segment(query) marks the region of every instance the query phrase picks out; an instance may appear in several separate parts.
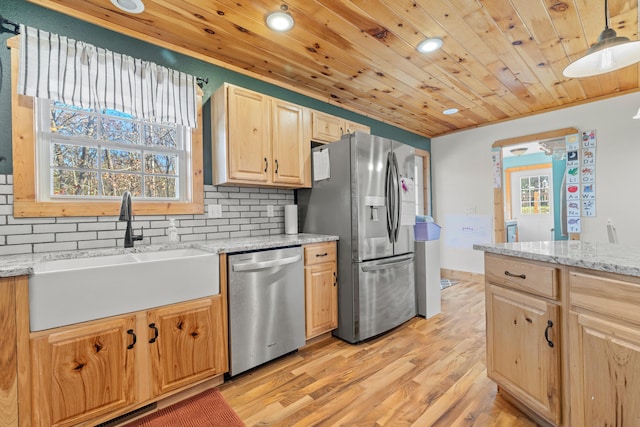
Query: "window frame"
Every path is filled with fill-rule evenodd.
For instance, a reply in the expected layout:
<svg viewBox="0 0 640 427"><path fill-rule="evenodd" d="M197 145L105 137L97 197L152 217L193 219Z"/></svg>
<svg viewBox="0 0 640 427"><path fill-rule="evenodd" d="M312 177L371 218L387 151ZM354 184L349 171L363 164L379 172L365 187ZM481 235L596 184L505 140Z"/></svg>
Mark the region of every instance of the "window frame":
<svg viewBox="0 0 640 427"><path fill-rule="evenodd" d="M98 200L94 199L78 200L53 200L41 201L37 199L37 168L36 163L37 141L34 110L35 106L34 98L17 94L19 55L19 37L12 37L7 43L11 50L12 147L14 186L13 216L17 218L30 217L112 216L118 215L120 207L120 200ZM202 122L202 90L197 87L197 128L191 130L190 198L189 202L140 200L133 204L133 215L157 215L204 214L203 149Z"/></svg>

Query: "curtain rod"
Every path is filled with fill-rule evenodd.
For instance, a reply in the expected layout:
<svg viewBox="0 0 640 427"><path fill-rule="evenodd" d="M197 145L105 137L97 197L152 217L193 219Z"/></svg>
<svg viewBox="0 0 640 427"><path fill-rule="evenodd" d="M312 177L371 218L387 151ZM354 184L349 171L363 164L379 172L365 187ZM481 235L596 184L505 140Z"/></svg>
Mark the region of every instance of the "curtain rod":
<svg viewBox="0 0 640 427"><path fill-rule="evenodd" d="M0 33L10 33L16 35L20 34L19 33L19 24L15 23L4 18L0 14ZM13 26L13 29L7 28L6 29L5 25Z"/></svg>
<svg viewBox="0 0 640 427"><path fill-rule="evenodd" d="M0 33L10 33L16 35L20 34L19 28L19 24L16 23L4 18L1 14L0 16ZM196 77L196 81L197 85L201 88L209 82L209 78ZM8 28L4 26L6 25L13 26L13 28Z"/></svg>

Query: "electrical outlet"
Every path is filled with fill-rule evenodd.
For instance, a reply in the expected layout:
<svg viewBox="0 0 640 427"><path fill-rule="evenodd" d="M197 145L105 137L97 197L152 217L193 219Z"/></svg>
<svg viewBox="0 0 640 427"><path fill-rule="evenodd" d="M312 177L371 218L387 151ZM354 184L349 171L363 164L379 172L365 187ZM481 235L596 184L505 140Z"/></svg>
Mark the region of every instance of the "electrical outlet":
<svg viewBox="0 0 640 427"><path fill-rule="evenodd" d="M221 218L222 216L222 206L219 204L209 204L208 206L207 204L208 212L208 217L211 218Z"/></svg>
<svg viewBox="0 0 640 427"><path fill-rule="evenodd" d="M272 205L267 205L267 217L274 217L274 206Z"/></svg>

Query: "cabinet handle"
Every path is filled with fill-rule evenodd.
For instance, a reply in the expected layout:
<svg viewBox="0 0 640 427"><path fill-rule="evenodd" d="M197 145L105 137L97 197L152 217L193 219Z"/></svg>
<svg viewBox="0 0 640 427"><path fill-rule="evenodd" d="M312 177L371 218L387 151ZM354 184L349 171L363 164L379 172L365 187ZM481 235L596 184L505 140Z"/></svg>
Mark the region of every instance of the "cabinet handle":
<svg viewBox="0 0 640 427"><path fill-rule="evenodd" d="M333 285L334 287L337 286L337 275L335 271L333 273L334 279L334 283Z"/></svg>
<svg viewBox="0 0 640 427"><path fill-rule="evenodd" d="M155 343L159 335L159 333L158 329L155 324L156 323L151 323L150 325L149 323L149 328L153 329L155 334L154 337L149 340L149 343Z"/></svg>
<svg viewBox="0 0 640 427"><path fill-rule="evenodd" d="M519 274L519 275L508 272L510 271L506 271L503 273L507 276L519 278L524 279L526 279L526 275L524 274Z"/></svg>
<svg viewBox="0 0 640 427"><path fill-rule="evenodd" d="M127 346L127 349L133 349L137 341L137 339L136 334L135 334L133 329L129 329L128 331L127 329L127 334L132 335L133 340L132 343Z"/></svg>
<svg viewBox="0 0 640 427"><path fill-rule="evenodd" d="M319 257L323 257L328 256L328 253L326 252L322 254L317 254L314 256Z"/></svg>
<svg viewBox="0 0 640 427"><path fill-rule="evenodd" d="M264 158L265 166L264 172L267 172L268 168L268 160L266 157Z"/></svg>
<svg viewBox="0 0 640 427"><path fill-rule="evenodd" d="M551 327L553 327L553 323L550 319L549 321L548 319L547 326L545 329L544 336L547 342L549 347L553 348L554 347L554 343L550 340L548 336L548 332Z"/></svg>
<svg viewBox="0 0 640 427"><path fill-rule="evenodd" d="M275 171L276 175L278 173L279 167L278 161L276 158L275 163L275 167L276 165Z"/></svg>

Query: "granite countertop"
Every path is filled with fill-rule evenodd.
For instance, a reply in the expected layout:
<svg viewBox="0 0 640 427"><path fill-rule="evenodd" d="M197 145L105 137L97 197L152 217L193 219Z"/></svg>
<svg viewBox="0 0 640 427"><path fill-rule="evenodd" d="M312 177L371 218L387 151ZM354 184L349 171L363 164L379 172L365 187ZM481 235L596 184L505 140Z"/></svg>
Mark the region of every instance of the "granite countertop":
<svg viewBox="0 0 640 427"><path fill-rule="evenodd" d="M125 249L123 247L99 249L55 252L4 256L0 259L0 277L11 277L31 274L35 265L45 261L60 259L77 259L101 256L116 255L135 252L149 252L188 248L194 248L214 253L229 253L317 243L339 240L337 236L300 233L293 235L286 234L267 236L234 238L187 242L146 245L140 245Z"/></svg>
<svg viewBox="0 0 640 427"><path fill-rule="evenodd" d="M599 242L573 241L546 241L542 242L526 242L491 244L474 244L474 249L490 253L512 256L527 259L614 273L632 276L640 277L640 245L634 245L614 244Z"/></svg>

